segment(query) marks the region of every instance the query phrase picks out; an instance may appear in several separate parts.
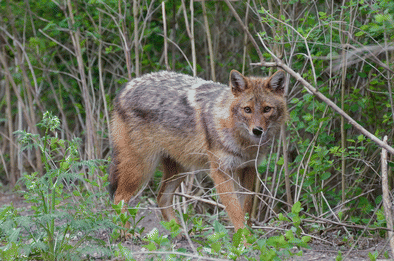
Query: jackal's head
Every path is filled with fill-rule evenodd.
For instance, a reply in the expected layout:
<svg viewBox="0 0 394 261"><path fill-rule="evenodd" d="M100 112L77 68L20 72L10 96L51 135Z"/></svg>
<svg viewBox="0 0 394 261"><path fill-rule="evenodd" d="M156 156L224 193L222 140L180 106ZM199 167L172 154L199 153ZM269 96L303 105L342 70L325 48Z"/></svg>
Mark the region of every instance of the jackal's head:
<svg viewBox="0 0 394 261"><path fill-rule="evenodd" d="M271 137L278 130L280 126L287 118L287 113L286 104L284 98L284 93L285 73L281 69L270 77L262 78L244 76L236 70L232 70L230 74L230 85L234 100L231 107L231 112L234 123L238 128L241 128L241 135L248 139L265 141Z"/></svg>

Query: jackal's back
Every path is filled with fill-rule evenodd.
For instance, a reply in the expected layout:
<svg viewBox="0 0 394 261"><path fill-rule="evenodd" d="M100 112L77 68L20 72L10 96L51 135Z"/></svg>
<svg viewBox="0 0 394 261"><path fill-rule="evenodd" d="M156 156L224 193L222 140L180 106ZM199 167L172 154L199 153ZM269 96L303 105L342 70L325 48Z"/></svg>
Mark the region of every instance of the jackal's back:
<svg viewBox="0 0 394 261"><path fill-rule="evenodd" d="M122 117L125 122L133 122L140 125L144 125L148 124L152 127L168 131L175 131L177 135L184 135L195 134L197 126L197 111L199 107L194 96L196 91L200 94L197 99L201 102L208 103L212 101L213 97L219 93L224 91L227 86L178 73L162 71L162 72L148 74L129 82L125 87L118 95L115 101L115 112ZM200 88L204 86L209 86L204 91Z"/></svg>

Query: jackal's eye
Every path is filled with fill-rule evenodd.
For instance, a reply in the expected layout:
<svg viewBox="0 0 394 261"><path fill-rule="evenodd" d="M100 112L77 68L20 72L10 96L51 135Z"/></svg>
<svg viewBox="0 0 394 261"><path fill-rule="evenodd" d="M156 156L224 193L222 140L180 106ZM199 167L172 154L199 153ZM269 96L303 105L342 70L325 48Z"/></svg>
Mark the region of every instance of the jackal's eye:
<svg viewBox="0 0 394 261"><path fill-rule="evenodd" d="M268 106L267 106L263 108L263 112L266 113L270 111L271 111L272 108Z"/></svg>
<svg viewBox="0 0 394 261"><path fill-rule="evenodd" d="M250 107L245 107L244 110L246 113L251 113L252 111Z"/></svg>

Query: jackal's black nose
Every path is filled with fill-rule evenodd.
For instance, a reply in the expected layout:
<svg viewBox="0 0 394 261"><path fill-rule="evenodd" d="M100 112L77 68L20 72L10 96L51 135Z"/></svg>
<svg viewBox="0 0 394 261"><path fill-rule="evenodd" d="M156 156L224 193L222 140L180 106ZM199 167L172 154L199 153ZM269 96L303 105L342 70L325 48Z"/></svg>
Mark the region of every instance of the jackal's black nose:
<svg viewBox="0 0 394 261"><path fill-rule="evenodd" d="M255 136L259 136L263 133L263 129L260 127L256 127L255 129L254 127L252 131Z"/></svg>

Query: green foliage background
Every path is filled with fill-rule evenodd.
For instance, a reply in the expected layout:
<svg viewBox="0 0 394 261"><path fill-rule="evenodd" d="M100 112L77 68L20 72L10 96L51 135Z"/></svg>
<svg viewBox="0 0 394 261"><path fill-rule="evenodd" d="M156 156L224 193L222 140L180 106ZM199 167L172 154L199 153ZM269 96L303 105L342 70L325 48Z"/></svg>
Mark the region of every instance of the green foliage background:
<svg viewBox="0 0 394 261"><path fill-rule="evenodd" d="M254 62L259 62L257 53L224 1L205 1L214 57L210 56L201 2L194 2L194 16L191 21L190 1L186 1L186 13L182 8L182 0L165 1L169 43L168 54L164 52L163 14L160 1L138 1L137 21L134 16L133 1L71 0L58 1L44 0L30 1L9 0L0 2L0 59L0 182L14 186L23 173L36 171L42 173L46 172L39 149L22 151L13 133L17 130L26 130L35 134L43 134L36 126L45 111L50 111L61 119L61 137L71 141L74 136L83 139L78 148L82 160L110 159L110 139L108 132L112 98L126 81L141 74L166 69L164 56L168 55L169 67L174 71L192 74L192 48L185 17L195 25L196 64L198 77L227 83L230 70L236 69L248 75L268 75L275 70L249 65ZM281 1L250 1L231 2L256 40L267 61L273 59L261 43L258 34L267 47L326 96L342 107L344 111L368 130L380 138L387 134L391 145L393 136L393 74L394 2L390 0L312 1L297 0ZM326 105L312 96L297 82L290 78L287 98L290 117L287 127L288 166L291 184L291 194L295 202L300 201L306 210L315 215L328 215L333 207L344 220L360 224L382 225L385 218L381 216L380 161L380 148L346 123L341 126L341 118ZM284 207L276 198L285 200L284 175L284 162L280 141L273 142L272 152L259 168L263 180L274 197L269 197L266 202L274 209ZM270 215L265 206L260 203L258 215L261 220ZM98 169L90 176L92 180L105 173ZM215 77L211 72L210 59L214 60ZM348 201L341 206L342 191ZM89 172L81 167L79 171Z"/></svg>

